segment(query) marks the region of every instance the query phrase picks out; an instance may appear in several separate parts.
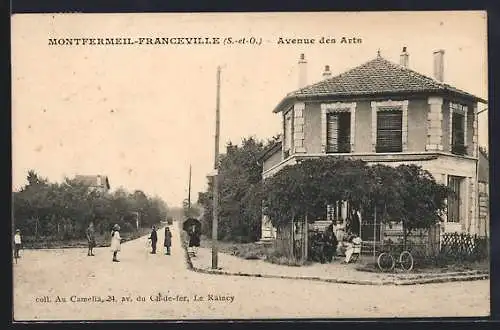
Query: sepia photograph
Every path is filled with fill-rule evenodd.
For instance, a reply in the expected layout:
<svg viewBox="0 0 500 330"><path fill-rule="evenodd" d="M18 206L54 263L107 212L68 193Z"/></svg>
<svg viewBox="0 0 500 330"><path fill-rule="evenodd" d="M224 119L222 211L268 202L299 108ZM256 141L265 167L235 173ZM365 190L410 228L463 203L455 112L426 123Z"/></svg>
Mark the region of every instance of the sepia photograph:
<svg viewBox="0 0 500 330"><path fill-rule="evenodd" d="M82 13L20 14L11 15L12 112L12 321L197 320L261 320L490 317L490 248L487 13L483 11L379 12L169 13L86 14Z"/></svg>

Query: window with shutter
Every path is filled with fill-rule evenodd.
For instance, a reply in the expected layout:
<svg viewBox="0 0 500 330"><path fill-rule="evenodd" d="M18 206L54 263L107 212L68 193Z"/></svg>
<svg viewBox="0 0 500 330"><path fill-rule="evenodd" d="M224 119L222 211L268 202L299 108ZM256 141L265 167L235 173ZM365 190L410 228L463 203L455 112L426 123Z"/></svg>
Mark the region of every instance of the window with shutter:
<svg viewBox="0 0 500 330"><path fill-rule="evenodd" d="M454 112L452 115L452 153L462 155L466 154L465 143L465 117L463 114Z"/></svg>
<svg viewBox="0 0 500 330"><path fill-rule="evenodd" d="M293 111L289 111L285 116L284 131L284 145L283 143L284 157L286 158L290 155L292 147L293 147L293 119L292 115Z"/></svg>
<svg viewBox="0 0 500 330"><path fill-rule="evenodd" d="M448 187L450 188L451 192L447 200L447 222L460 222L460 211L461 207L460 202L461 193L460 188L460 184L463 179L462 177L452 176L448 176Z"/></svg>
<svg viewBox="0 0 500 330"><path fill-rule="evenodd" d="M402 152L402 110L387 110L377 112L377 126L376 149L377 152Z"/></svg>
<svg viewBox="0 0 500 330"><path fill-rule="evenodd" d="M327 116L327 153L347 153L351 152L350 138L351 116L350 112L338 112L336 113L329 113Z"/></svg>

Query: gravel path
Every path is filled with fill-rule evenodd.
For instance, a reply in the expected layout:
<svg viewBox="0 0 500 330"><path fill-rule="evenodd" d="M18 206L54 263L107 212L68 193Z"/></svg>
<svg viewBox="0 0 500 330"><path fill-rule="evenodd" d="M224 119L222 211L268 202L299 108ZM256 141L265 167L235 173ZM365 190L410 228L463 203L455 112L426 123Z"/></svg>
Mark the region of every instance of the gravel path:
<svg viewBox="0 0 500 330"><path fill-rule="evenodd" d="M409 286L381 286L347 285L298 280L271 279L200 274L187 270L180 242L178 226L174 223L171 227L173 234L172 256L163 255L162 246L156 255L151 255L146 247L147 239L143 237L123 244L119 263L112 263L110 248L97 248L95 257L87 257L86 249L32 250L23 251L22 257L14 268L14 317L15 321L32 320L92 320L175 319L222 319L275 318L402 317L447 316L489 316L489 281L458 282ZM159 233L159 242L163 242L163 228Z"/></svg>

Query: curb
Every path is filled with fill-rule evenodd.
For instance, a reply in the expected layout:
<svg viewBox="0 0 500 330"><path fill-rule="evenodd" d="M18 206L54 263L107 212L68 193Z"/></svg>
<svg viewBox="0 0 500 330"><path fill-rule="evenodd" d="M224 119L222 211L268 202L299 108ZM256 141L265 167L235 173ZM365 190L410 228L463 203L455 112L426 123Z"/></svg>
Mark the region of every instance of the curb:
<svg viewBox="0 0 500 330"><path fill-rule="evenodd" d="M448 273L450 274L442 273L436 274L429 277L419 277L412 279L399 279L375 281L366 280L356 280L334 279L317 277L303 276L291 276L248 273L236 273L219 270L213 270L198 268L193 265L191 258L188 253L187 247L182 242L185 254L187 268L192 271L199 273L213 275L236 276L248 277L281 279L304 280L341 284L362 285L375 285L379 286L386 285L394 285L398 286L403 285L413 285L466 281L485 280L490 278L489 273L478 271L462 272Z"/></svg>
<svg viewBox="0 0 500 330"><path fill-rule="evenodd" d="M181 242L181 245L184 251L186 265L188 269L192 271L196 271L196 269L193 265L191 259L189 255L188 250L186 243L182 238L182 232L181 223L180 221L178 227L179 233L179 238Z"/></svg>
<svg viewBox="0 0 500 330"><path fill-rule="evenodd" d="M340 284L363 285L375 285L379 286L384 285L411 285L424 284L441 283L463 281L469 281L489 279L489 274L459 275L445 277L425 278L406 280L380 280L382 281L358 280L334 279L317 277L301 276L303 277L295 276L286 276L262 274L240 273L235 273L218 270L210 270L198 268L192 266L191 270L200 273L215 275L238 276L264 278L272 278L285 279L302 280L317 281Z"/></svg>

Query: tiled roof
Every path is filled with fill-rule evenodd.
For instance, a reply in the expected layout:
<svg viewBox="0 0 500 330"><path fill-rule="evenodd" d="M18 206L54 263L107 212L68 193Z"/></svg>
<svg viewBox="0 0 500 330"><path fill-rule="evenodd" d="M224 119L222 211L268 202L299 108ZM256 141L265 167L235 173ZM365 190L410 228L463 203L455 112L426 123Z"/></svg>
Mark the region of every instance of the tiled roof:
<svg viewBox="0 0 500 330"><path fill-rule="evenodd" d="M487 102L471 94L441 82L412 70L391 62L378 55L376 58L361 65L336 76L305 87L288 94L285 98L275 110L275 112L281 111L280 106L287 100L293 98L321 96L355 96L398 93L446 92L456 93L478 101Z"/></svg>
<svg viewBox="0 0 500 330"><path fill-rule="evenodd" d="M282 141L280 140L276 140L271 143L259 154L258 159L258 160L263 161L269 158L270 156L278 151L280 151L282 146Z"/></svg>

